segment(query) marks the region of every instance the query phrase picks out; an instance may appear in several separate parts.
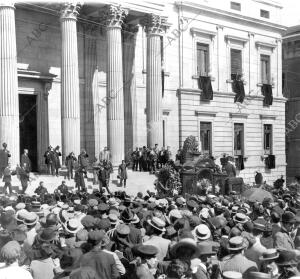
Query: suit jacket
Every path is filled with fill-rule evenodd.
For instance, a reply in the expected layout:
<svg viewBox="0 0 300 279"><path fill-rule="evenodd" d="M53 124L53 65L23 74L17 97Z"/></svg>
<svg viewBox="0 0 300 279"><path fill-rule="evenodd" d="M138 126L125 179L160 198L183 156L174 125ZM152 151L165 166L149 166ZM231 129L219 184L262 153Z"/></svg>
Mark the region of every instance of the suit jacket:
<svg viewBox="0 0 300 279"><path fill-rule="evenodd" d="M21 167L25 162L26 164L26 169L29 173L31 170L31 161L29 157L27 156L29 155L22 154L21 159Z"/></svg>
<svg viewBox="0 0 300 279"><path fill-rule="evenodd" d="M157 257L158 261L163 261L163 260L166 256L168 252L171 241L167 239L165 239L159 236L153 235L148 240L143 243L145 245L151 245L155 246L158 250L158 252Z"/></svg>
<svg viewBox="0 0 300 279"><path fill-rule="evenodd" d="M96 278L99 279L113 279L121 277L117 269L116 263L114 259L113 255L109 254L104 251L100 250L94 248L93 250L83 255L80 260L80 266L88 266L95 270L96 272Z"/></svg>
<svg viewBox="0 0 300 279"><path fill-rule="evenodd" d="M236 170L234 166L230 163L228 162L224 167L224 168L226 172L229 177L236 177Z"/></svg>
<svg viewBox="0 0 300 279"><path fill-rule="evenodd" d="M242 273L244 279L250 278L248 276L251 271L258 271L258 268L256 263L248 259L240 253L239 254L226 256L220 263L220 266L221 272L228 271L234 271Z"/></svg>
<svg viewBox="0 0 300 279"><path fill-rule="evenodd" d="M142 239L141 230L136 228L136 227L133 226L135 225L129 224L130 229L129 238L130 242L134 244L140 244L142 243Z"/></svg>
<svg viewBox="0 0 300 279"><path fill-rule="evenodd" d="M11 155L9 151L5 149L1 149L0 152L0 167L3 168L7 166L8 165L9 157L11 157Z"/></svg>
<svg viewBox="0 0 300 279"><path fill-rule="evenodd" d="M278 249L279 250L291 250L295 249L294 241L285 229L284 227L281 227L281 230L275 234L274 241L274 247Z"/></svg>

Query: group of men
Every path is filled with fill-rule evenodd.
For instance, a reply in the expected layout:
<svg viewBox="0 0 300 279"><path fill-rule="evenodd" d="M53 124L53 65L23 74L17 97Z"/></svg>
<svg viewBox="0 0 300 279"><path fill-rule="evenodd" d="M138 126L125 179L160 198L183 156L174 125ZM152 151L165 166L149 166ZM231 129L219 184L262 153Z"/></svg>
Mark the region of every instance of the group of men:
<svg viewBox="0 0 300 279"><path fill-rule="evenodd" d="M144 145L142 149L137 147L135 151L133 151L131 155L132 163L132 170L135 171L149 171L153 173L158 169L165 165L171 158L172 154L169 146L168 145L166 150L165 147L161 147L161 149L160 150L157 143L154 148L148 148Z"/></svg>
<svg viewBox="0 0 300 279"><path fill-rule="evenodd" d="M117 278L132 279L176 278L203 279L258 279L262 278L273 279L286 279L299 277L300 253L300 193L279 187L274 187L271 198L265 198L260 202L249 202L233 192L227 195L213 195L207 192L202 195L179 195L163 198L149 191L144 195L140 192L135 196L128 196L124 190L113 193L95 191L91 194L84 192L71 193L64 182L50 195L42 183L36 190L37 196L30 197L25 195L0 197L0 278L9 279L19 278L48 279L70 278L111 279Z"/></svg>

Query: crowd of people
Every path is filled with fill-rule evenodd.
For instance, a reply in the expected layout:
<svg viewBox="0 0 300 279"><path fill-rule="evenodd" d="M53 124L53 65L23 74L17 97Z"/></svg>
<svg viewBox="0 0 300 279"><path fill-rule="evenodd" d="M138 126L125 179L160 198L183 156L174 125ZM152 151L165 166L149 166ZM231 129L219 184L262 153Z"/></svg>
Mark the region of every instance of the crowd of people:
<svg viewBox="0 0 300 279"><path fill-rule="evenodd" d="M162 198L149 190L145 196L140 192L135 196L128 196L125 191L109 192L103 189L94 191L90 194L84 191L70 192L64 181L53 193L49 194L42 181L36 191L34 196L22 195L1 196L0 239L0 279L23 278L45 279L72 278L106 279L117 278L176 278L219 279L298 278L300 261L300 200L299 187L294 187L292 191L284 188L282 182L272 190L272 198L266 198L261 202L250 202L234 192L224 195L214 195L206 193L202 195L177 195L173 197Z"/></svg>

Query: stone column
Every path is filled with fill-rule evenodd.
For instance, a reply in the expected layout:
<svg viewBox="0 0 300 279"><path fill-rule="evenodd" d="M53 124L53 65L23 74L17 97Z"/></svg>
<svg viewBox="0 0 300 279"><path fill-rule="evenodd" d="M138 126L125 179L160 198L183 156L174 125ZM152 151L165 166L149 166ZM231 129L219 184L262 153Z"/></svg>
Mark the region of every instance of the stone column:
<svg viewBox="0 0 300 279"><path fill-rule="evenodd" d="M125 159L130 159L131 154L137 145L137 100L136 91L135 60L136 40L136 36L139 29L137 25L126 25L125 29L123 33L123 62L124 94L124 113L125 121L124 119L125 147Z"/></svg>
<svg viewBox="0 0 300 279"><path fill-rule="evenodd" d="M147 145L150 147L154 147L155 143L162 147L162 79L161 72L162 74L161 47L161 36L165 30L166 26L166 18L154 14L150 14L146 16L145 21L147 37L147 54L146 75L147 79L146 86L146 101L147 123Z"/></svg>
<svg viewBox="0 0 300 279"><path fill-rule="evenodd" d="M12 165L18 164L20 159L19 134L19 114L18 91L17 62L16 41L15 18L15 9L13 4L4 4L4 1L1 1L0 8L0 83L0 148L2 148L2 143L6 142L8 146L8 149L11 153L11 160Z"/></svg>
<svg viewBox="0 0 300 279"><path fill-rule="evenodd" d="M61 99L62 121L62 144L63 160L70 152L74 152L77 156L80 152L80 103L79 86L78 63L77 33L77 26L76 28L77 17L80 6L76 4L66 4L61 13L62 48L62 66L61 64L62 71L61 84L62 92Z"/></svg>
<svg viewBox="0 0 300 279"><path fill-rule="evenodd" d="M111 5L106 8L105 15L107 30L107 74L106 78L107 84L107 93L106 97L108 133L107 140L109 148L111 152L111 161L114 166L120 164L122 159L124 159L124 107L123 84L122 47L122 41L121 30L124 18L129 12L120 6Z"/></svg>

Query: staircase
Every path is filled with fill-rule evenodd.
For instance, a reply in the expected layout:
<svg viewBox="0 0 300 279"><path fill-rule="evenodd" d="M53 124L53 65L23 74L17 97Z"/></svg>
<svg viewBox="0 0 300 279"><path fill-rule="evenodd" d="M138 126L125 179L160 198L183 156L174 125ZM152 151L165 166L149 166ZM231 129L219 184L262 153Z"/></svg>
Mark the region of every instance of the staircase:
<svg viewBox="0 0 300 279"><path fill-rule="evenodd" d="M156 176L152 174L150 176L149 172L136 172L128 169L128 177L125 190L130 195L136 195L138 191L146 194L146 190L154 191L154 181L156 180ZM58 176L59 177L50 175L36 173L32 175L33 178L30 183L26 192L26 194L30 195L34 194L34 190L38 187L40 181L43 181L45 186L51 194L61 183L64 179L72 192L75 188L75 183L73 179L67 180L66 173L63 169ZM110 187L109 187L112 192L122 190L124 190L124 187L119 187L119 179L116 178L118 173L115 168L114 171L111 175L110 183ZM85 179L85 183L87 188L90 193L95 189L99 189L99 184L93 186L93 173L89 172ZM15 174L12 178L12 184L14 192L18 192L22 189L20 181ZM0 181L0 193L3 190L4 182Z"/></svg>

